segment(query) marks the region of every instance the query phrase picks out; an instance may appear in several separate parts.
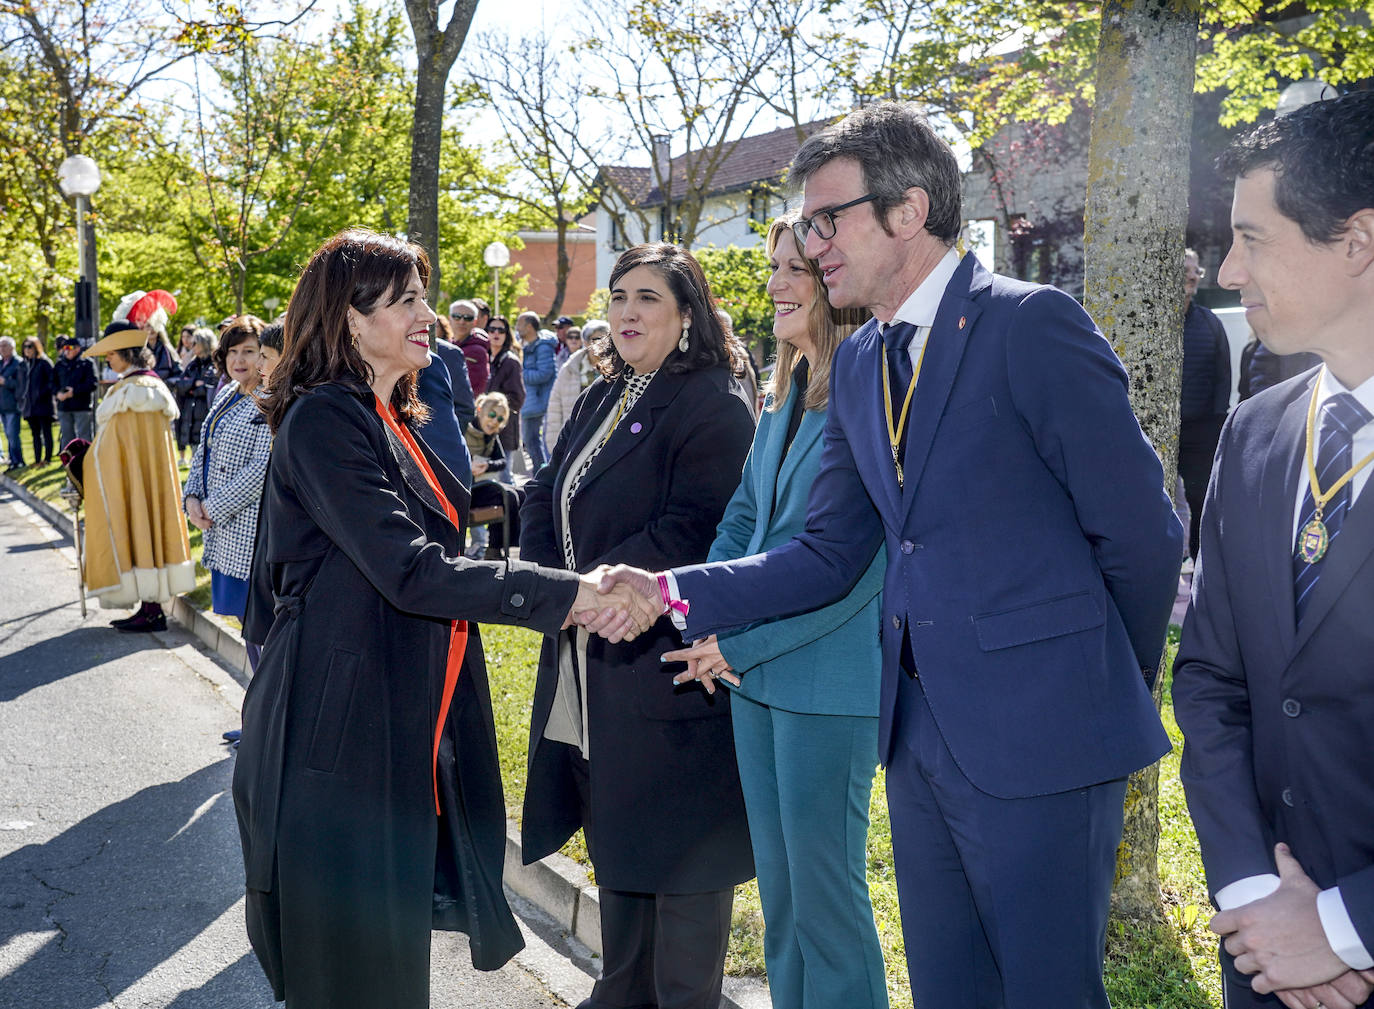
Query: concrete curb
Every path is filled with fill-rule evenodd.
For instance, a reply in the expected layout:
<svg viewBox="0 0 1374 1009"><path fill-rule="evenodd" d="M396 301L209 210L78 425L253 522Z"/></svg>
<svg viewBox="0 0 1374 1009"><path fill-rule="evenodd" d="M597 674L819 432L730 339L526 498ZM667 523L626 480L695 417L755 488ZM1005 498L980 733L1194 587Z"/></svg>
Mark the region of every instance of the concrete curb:
<svg viewBox="0 0 1374 1009"><path fill-rule="evenodd" d="M558 852L528 866L523 864L519 825L507 819L504 882L508 889L531 903L565 933L599 956L602 950L598 890L582 866ZM166 608L169 618L186 629L221 660L241 686L246 687L251 677L245 646L239 633L212 613L197 609L180 595ZM726 977L721 1009L772 1009L766 983L753 978ZM0 476L3 486L74 542L74 517L38 497L10 477Z"/></svg>

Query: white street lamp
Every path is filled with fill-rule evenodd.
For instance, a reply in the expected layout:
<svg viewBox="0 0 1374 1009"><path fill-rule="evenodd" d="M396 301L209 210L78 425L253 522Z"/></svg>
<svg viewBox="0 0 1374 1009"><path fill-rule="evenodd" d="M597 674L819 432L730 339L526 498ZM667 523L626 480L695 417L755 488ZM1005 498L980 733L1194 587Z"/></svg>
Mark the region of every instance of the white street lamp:
<svg viewBox="0 0 1374 1009"><path fill-rule="evenodd" d="M64 197L75 198L77 222L77 237L79 264L79 276L75 289L76 308L73 336L85 346L89 346L96 336L98 308L94 279L95 273L92 251L88 239L86 221L89 198L99 189L101 181L100 170L92 159L83 155L75 155L63 160L58 171L58 186Z"/></svg>
<svg viewBox="0 0 1374 1009"><path fill-rule="evenodd" d="M499 271L510 264L510 252L507 246L498 240L487 245L483 252L484 263L493 270L494 295L493 300L493 316L501 315L499 296Z"/></svg>

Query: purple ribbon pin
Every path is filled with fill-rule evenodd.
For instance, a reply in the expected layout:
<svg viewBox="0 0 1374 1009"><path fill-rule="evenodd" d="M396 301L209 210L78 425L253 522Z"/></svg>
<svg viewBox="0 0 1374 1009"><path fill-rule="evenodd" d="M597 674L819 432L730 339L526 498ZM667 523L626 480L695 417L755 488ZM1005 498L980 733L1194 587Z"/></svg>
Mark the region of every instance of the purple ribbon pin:
<svg viewBox="0 0 1374 1009"><path fill-rule="evenodd" d="M631 433L636 434L640 433L643 428L642 422L635 421L630 427Z"/></svg>

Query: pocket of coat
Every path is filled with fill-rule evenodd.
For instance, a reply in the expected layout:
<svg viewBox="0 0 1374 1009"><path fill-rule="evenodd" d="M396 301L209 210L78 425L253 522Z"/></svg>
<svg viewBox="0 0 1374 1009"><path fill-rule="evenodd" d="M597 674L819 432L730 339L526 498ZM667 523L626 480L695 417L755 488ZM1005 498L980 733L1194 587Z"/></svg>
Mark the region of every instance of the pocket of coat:
<svg viewBox="0 0 1374 1009"><path fill-rule="evenodd" d="M335 648L331 653L318 712L307 758L307 768L323 772L333 772L336 763L348 717L360 655Z"/></svg>
<svg viewBox="0 0 1374 1009"><path fill-rule="evenodd" d="M1009 610L975 616L973 620L980 648L984 651L993 651L1080 632L1101 626L1105 621L1105 615L1091 592L1084 591Z"/></svg>

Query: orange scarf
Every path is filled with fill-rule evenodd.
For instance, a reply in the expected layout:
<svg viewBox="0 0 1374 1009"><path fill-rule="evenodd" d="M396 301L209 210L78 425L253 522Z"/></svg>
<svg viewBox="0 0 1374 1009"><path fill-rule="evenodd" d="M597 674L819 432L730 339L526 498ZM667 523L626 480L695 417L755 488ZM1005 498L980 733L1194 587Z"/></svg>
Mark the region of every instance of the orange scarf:
<svg viewBox="0 0 1374 1009"><path fill-rule="evenodd" d="M438 754L443 727L447 717L460 673L468 637L467 621L453 620L449 648L447 655L443 693L434 735L432 769L436 814L440 814L437 774ZM410 431L398 421L393 408L387 407L374 393L375 407L378 415L407 448L455 529L462 531L458 514L443 492L435 474Z"/></svg>

